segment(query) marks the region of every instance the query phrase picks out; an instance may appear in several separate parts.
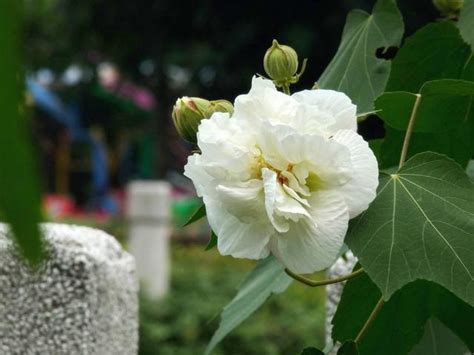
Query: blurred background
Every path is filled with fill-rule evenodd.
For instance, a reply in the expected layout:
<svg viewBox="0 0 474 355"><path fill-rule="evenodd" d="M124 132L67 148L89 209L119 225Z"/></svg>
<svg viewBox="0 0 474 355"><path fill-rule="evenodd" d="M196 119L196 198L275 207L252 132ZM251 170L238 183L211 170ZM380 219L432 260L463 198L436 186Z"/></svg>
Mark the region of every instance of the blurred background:
<svg viewBox="0 0 474 355"><path fill-rule="evenodd" d="M143 292L140 305L140 354L201 354L217 326L221 309L228 303L253 263L219 256L215 250L203 251L211 233L204 221L185 228L181 227L200 203L190 182L182 176L183 167L193 147L178 138L171 120L171 110L176 99L182 95L234 101L235 96L249 91L252 74L263 73L262 58L274 38L295 48L301 58L308 58L308 67L297 88L310 88L336 52L347 14L351 9L359 8L370 11L374 0L225 1L147 0L24 0L23 37L28 107L37 164L42 184L43 208L48 220L89 225L108 231L128 248L130 241L127 215L127 184L135 180L165 181L169 188L168 211L171 218L169 266L170 280L161 297L151 297ZM274 296L256 314L246 321L217 348L215 354L294 354L306 345L323 346L324 330L324 290L293 285L283 294ZM400 0L399 5L404 16L407 35L438 16L430 0ZM367 120L360 131L367 139L383 135L383 127L376 121Z"/></svg>

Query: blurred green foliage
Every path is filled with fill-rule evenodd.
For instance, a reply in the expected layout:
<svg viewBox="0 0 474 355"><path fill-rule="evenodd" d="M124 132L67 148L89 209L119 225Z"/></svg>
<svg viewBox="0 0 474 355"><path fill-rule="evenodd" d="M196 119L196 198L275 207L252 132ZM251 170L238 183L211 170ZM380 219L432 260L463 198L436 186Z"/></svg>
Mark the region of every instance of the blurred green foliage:
<svg viewBox="0 0 474 355"><path fill-rule="evenodd" d="M173 249L172 283L169 295L160 301L151 301L142 294L140 300L140 355L192 355L202 353L218 325L220 312L235 294L240 283L248 272L253 268L254 263L247 260L239 260L221 256L215 251L204 252L202 246L184 247L174 244ZM253 315L222 341L212 354L235 354L258 355L296 354L309 345L322 347L324 343L325 295L323 288L311 289L295 283L284 293L273 296Z"/></svg>

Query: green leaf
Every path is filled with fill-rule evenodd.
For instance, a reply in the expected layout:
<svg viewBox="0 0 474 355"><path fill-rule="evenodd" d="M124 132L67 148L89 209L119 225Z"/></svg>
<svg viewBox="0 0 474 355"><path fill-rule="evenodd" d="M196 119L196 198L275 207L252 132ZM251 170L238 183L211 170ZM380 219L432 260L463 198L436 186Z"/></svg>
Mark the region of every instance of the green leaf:
<svg viewBox="0 0 474 355"><path fill-rule="evenodd" d="M211 235L208 243L205 248L205 251L211 250L213 248L217 245L217 236L211 229Z"/></svg>
<svg viewBox="0 0 474 355"><path fill-rule="evenodd" d="M410 351L410 355L443 354L470 354L469 350L467 347L455 334L436 318L430 318L425 325L425 332L419 344L418 344Z"/></svg>
<svg viewBox="0 0 474 355"><path fill-rule="evenodd" d="M358 347L356 343L352 341L347 341L341 346L337 353L337 355L357 355L359 354Z"/></svg>
<svg viewBox="0 0 474 355"><path fill-rule="evenodd" d="M473 184L474 182L474 160L470 160L468 164L466 169L466 173L470 179Z"/></svg>
<svg viewBox="0 0 474 355"><path fill-rule="evenodd" d="M474 105L472 105L474 90L474 82L459 80L446 79L427 82L422 86L419 93L420 97L419 105L416 114L416 119L413 132L442 132L447 135L446 130L454 129L468 120L474 120ZM398 130L406 130L416 99L416 94L405 92L387 92L380 96L375 103L375 107L380 110L379 115L385 123Z"/></svg>
<svg viewBox="0 0 474 355"><path fill-rule="evenodd" d="M326 89L334 89L345 93L357 104L359 112L372 111L374 99L383 92L390 72L390 62L376 57L376 49L381 48L386 48L399 45L403 34L403 20L394 0L378 0L371 15L361 10L356 10L349 13L343 33L341 43L335 56L325 70L318 81L320 87Z"/></svg>
<svg viewBox="0 0 474 355"><path fill-rule="evenodd" d="M411 159L395 174L381 178L377 196L368 209L359 217L352 221L346 242L358 258L365 270L381 290L386 301L398 289L408 283L417 279L426 279L439 283L470 304L474 306L474 259L471 254L474 249L474 187L461 167L445 156L429 152L417 155Z"/></svg>
<svg viewBox="0 0 474 355"><path fill-rule="evenodd" d="M435 316L439 319L470 347L474 347L474 340L472 336L472 320L474 316L474 308L465 303L441 286L425 280L417 280L397 291L383 307L358 345L360 354L365 355L379 354L390 355L396 355L407 354L414 345L420 342L425 324L430 317ZM333 339L342 342L355 339L381 296L381 292L365 273L348 281L344 288L340 303L333 319Z"/></svg>
<svg viewBox="0 0 474 355"><path fill-rule="evenodd" d="M324 352L320 350L313 347L308 347L303 350L300 355L324 355Z"/></svg>
<svg viewBox="0 0 474 355"><path fill-rule="evenodd" d="M260 307L272 293L282 293L291 283L292 279L284 273L284 267L273 257L271 256L259 262L255 268L243 282L237 294L234 298L224 309L221 315L221 321L219 327L213 336L206 349L205 354L209 354L220 341L235 328L239 325Z"/></svg>
<svg viewBox="0 0 474 355"><path fill-rule="evenodd" d="M387 91L405 91L417 94L425 82L440 79L461 79L469 81L474 81L474 58L471 54L471 49L463 40L456 26L449 21L445 21L425 26L405 41L392 63L392 69L387 86ZM424 151L433 151L448 155L464 167L474 152L474 121L471 111L471 117L467 117L462 123L446 132L433 133L417 132L413 133L408 153L408 157ZM398 163L398 159L403 143L406 127L396 129L386 124L385 129L385 138L381 148L379 163L382 168L387 168ZM459 111L466 107L464 101L460 107L450 106L459 118ZM452 115L448 114L447 119L451 119Z"/></svg>
<svg viewBox="0 0 474 355"><path fill-rule="evenodd" d="M22 61L20 57L20 30L21 1L2 1L0 7L0 67L0 107L1 111L0 128L0 208L3 216L10 225L13 233L24 256L35 265L43 258L43 250L38 224L41 220L40 203L40 192L29 139L25 111L25 104L22 69Z"/></svg>
<svg viewBox="0 0 474 355"><path fill-rule="evenodd" d="M464 0L464 5L460 13L458 24L458 27L463 38L471 47L474 51L474 0Z"/></svg>
<svg viewBox="0 0 474 355"><path fill-rule="evenodd" d="M389 80L388 81L386 91L406 91L414 93L418 92L424 83L428 81L440 79L461 79L472 80L465 71L467 66L471 61L471 49L463 40L459 33L458 29L450 20L441 22L430 24L417 31L413 36L409 37L401 48L392 62L392 67Z"/></svg>
<svg viewBox="0 0 474 355"><path fill-rule="evenodd" d="M196 209L188 220L183 226L184 227L189 225L197 221L206 216L206 211L205 206L203 203L201 206Z"/></svg>

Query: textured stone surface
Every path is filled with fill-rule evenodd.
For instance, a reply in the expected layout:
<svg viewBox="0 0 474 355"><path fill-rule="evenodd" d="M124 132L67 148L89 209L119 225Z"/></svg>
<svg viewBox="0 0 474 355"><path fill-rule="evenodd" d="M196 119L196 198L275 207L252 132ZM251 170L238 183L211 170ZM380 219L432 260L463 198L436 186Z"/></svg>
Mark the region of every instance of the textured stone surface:
<svg viewBox="0 0 474 355"><path fill-rule="evenodd" d="M325 324L326 334L326 342L327 344L332 342L332 338L331 334L332 328L332 320L337 309L345 282L328 285L326 287L326 320ZM351 251L347 251L345 258L340 257L332 267L328 270L327 277L330 279L346 275L351 273L353 268L357 262L357 258L353 255ZM333 351L337 349L336 347Z"/></svg>
<svg viewBox="0 0 474 355"><path fill-rule="evenodd" d="M85 227L54 224L46 224L42 226L50 258L37 272L33 272L19 261L5 225L0 224L0 355L20 354L71 355L77 354L120 355L136 354L138 345L138 307L137 296L138 286L135 275L135 266L133 258L123 250L114 238L104 232Z"/></svg>

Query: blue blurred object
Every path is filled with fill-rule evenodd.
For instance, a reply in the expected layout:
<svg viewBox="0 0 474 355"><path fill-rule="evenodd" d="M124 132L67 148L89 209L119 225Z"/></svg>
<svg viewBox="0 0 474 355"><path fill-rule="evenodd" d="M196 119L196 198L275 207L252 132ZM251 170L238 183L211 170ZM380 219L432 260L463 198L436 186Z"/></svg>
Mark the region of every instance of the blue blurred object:
<svg viewBox="0 0 474 355"><path fill-rule="evenodd" d="M92 136L89 131L82 126L80 111L78 105L65 105L58 96L57 94L30 78L27 81L27 88L34 98L36 105L47 113L55 120L66 128L73 142L80 142L87 143L91 149L93 200L94 207L99 208L110 213L117 213L119 209L117 203L109 196L108 191L109 180L107 166L107 152L104 143L100 140Z"/></svg>

